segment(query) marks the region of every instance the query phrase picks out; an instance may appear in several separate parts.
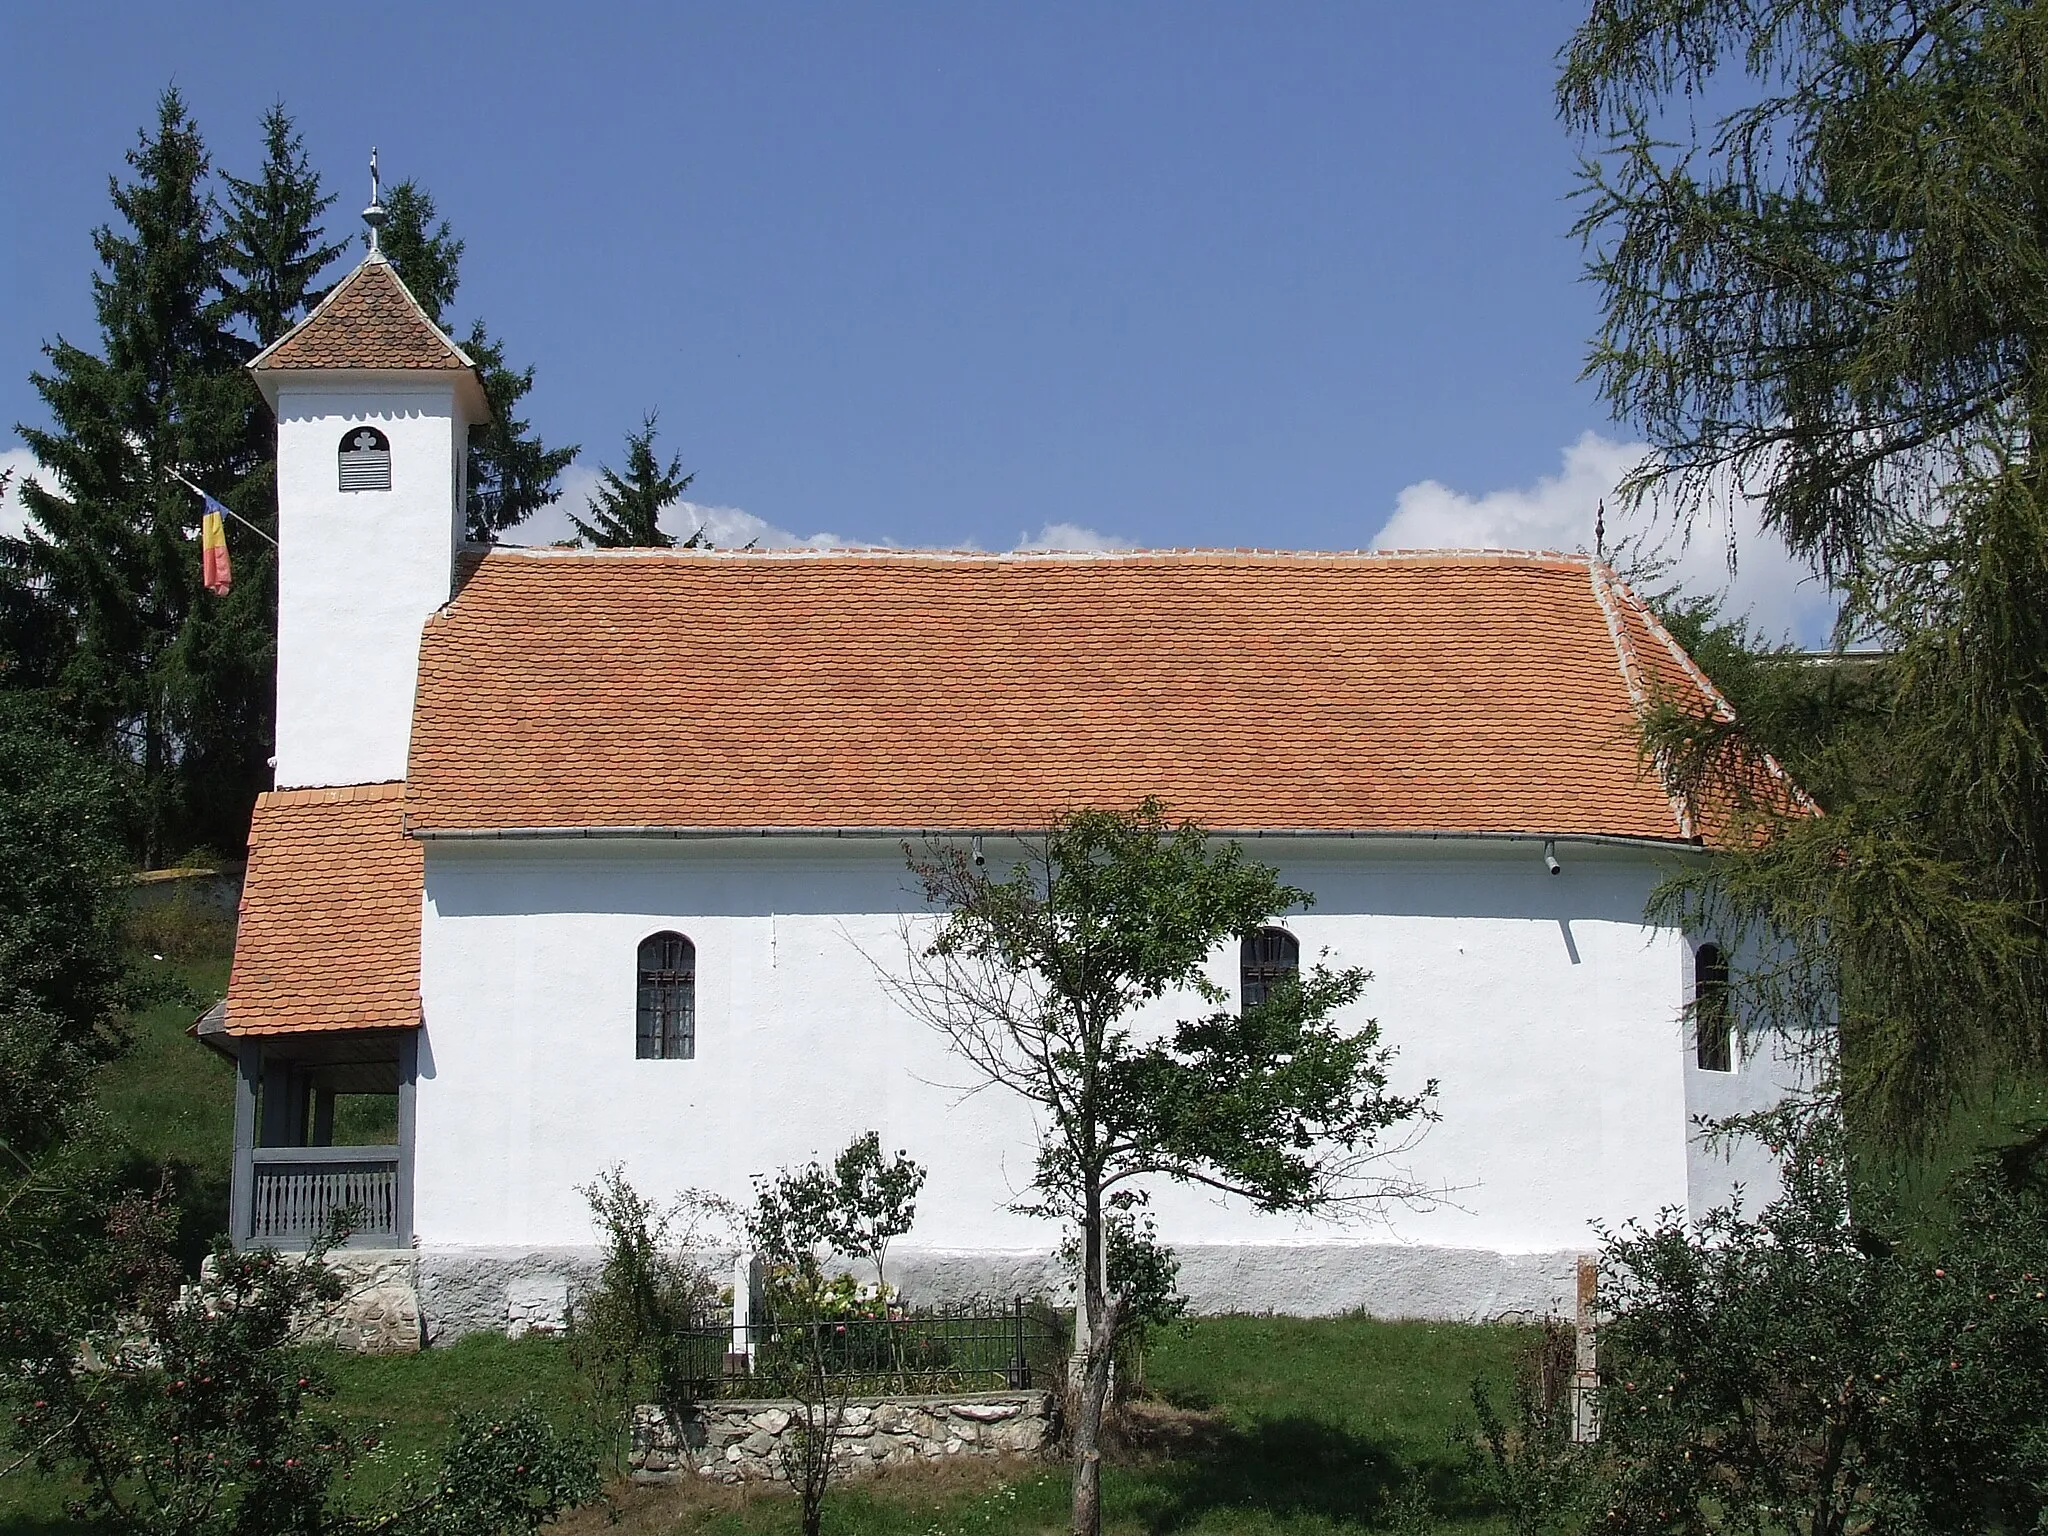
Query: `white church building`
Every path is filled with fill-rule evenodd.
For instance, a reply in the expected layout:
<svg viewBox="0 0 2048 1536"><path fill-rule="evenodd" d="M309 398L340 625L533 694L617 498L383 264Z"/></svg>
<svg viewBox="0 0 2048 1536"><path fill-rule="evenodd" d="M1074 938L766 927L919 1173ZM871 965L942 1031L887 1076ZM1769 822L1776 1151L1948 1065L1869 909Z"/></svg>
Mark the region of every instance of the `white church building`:
<svg viewBox="0 0 2048 1536"><path fill-rule="evenodd" d="M1172 1184L1152 1193L1197 1309L1473 1318L1563 1305L1594 1225L1705 1207L1771 1182L1769 1164L1702 1144L1696 1121L1774 1102L1788 1069L1691 1020L1687 1004L1718 975L1715 942L1646 919L1652 888L1708 847L1693 814L1640 760L1636 722L1653 696L1720 703L1707 680L1611 569L1582 555L1171 550L1098 553L484 549L463 543L465 435L488 409L474 368L374 253L251 368L278 421L279 549L276 787L257 803L230 993L200 1033L238 1062L232 1230L238 1244L302 1245L335 1204L363 1213L356 1246L412 1252L429 1335L504 1324L595 1254L584 1185L616 1163L645 1194L704 1189L744 1198L752 1175L833 1152L870 1127L930 1168L914 1231L892 1250L893 1279L913 1295L1052 1291L1059 1233L1008 1208L1031 1171L1034 1130L1024 1106L986 1091L884 984L922 907L903 844L980 837L992 868L1063 808L1133 806L1148 795L1269 862L1317 903L1212 958L1226 989L1305 956L1372 972L1356 1021L1379 1020L1400 1091L1436 1080L1441 1118L1395 1162L1444 1198L1361 1226L1273 1217ZM355 1094L397 1096L393 1145L334 1145Z"/></svg>

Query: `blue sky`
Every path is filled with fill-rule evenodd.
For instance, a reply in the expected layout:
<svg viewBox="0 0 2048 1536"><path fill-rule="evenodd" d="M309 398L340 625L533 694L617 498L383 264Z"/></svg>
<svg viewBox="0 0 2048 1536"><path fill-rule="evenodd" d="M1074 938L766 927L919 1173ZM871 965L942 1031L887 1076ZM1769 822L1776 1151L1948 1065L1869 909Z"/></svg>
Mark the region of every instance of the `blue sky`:
<svg viewBox="0 0 2048 1536"><path fill-rule="evenodd" d="M352 229L372 141L390 178L418 177L468 244L458 318L480 314L539 375L530 415L548 438L585 445L575 496L649 407L698 479L691 496L723 530L998 549L1033 540L1338 548L1397 541L1586 543L1595 499L1634 453L1578 371L1597 313L1569 227L1575 154L1550 104L1553 58L1580 9L1551 0L1461 4L719 6L47 6L9 10L0 167L0 427L42 418L26 378L46 337L91 341L89 230L109 215L105 185L166 82L182 88L222 165L253 166L260 111L285 100ZM1816 606L1765 548L1746 549L1741 594L1767 622L1812 631ZM1718 579L1709 536L1685 560L1696 580Z"/></svg>

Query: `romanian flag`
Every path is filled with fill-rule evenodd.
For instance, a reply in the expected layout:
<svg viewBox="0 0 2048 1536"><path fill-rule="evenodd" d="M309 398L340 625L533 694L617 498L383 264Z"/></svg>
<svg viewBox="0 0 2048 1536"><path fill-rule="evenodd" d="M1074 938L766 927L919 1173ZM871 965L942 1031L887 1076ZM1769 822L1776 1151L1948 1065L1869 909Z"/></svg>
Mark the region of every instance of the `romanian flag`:
<svg viewBox="0 0 2048 1536"><path fill-rule="evenodd" d="M225 507L211 496L203 496L204 508L201 531L203 585L207 591L215 595L225 595L231 587L231 570L225 532Z"/></svg>

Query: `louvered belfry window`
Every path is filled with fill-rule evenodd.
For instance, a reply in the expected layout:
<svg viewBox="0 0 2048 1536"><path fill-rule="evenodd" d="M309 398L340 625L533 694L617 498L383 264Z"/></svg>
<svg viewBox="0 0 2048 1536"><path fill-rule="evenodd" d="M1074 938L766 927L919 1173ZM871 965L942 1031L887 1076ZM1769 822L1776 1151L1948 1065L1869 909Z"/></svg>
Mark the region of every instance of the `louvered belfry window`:
<svg viewBox="0 0 2048 1536"><path fill-rule="evenodd" d="M1266 928L1243 937L1241 944L1241 1005L1247 1010L1266 1001L1281 978L1297 975L1299 968L1299 945L1294 936L1282 929Z"/></svg>
<svg viewBox="0 0 2048 1536"><path fill-rule="evenodd" d="M339 489L344 492L369 491L389 491L391 487L391 456L389 440L381 431L372 427L363 426L350 429L343 437L338 451Z"/></svg>
<svg viewBox="0 0 2048 1536"><path fill-rule="evenodd" d="M1703 943L1695 950L1694 961L1693 1017L1696 1036L1696 1062L1700 1070L1725 1073L1734 1071L1733 1015L1727 963L1720 947L1713 943Z"/></svg>
<svg viewBox="0 0 2048 1536"><path fill-rule="evenodd" d="M659 932L644 939L638 949L638 997L636 1055L639 1059L689 1059L694 1057L695 1035L694 992L695 950L691 940L677 932Z"/></svg>

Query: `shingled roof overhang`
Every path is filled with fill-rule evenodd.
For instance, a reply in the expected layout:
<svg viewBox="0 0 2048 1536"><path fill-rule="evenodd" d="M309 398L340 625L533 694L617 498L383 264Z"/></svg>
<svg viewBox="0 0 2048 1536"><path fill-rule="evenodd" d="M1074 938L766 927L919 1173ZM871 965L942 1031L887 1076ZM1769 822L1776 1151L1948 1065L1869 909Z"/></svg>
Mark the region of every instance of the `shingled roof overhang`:
<svg viewBox="0 0 2048 1536"><path fill-rule="evenodd" d="M1699 843L1697 820L1642 763L1638 721L1653 696L1727 708L1641 602L1604 565L1581 556L1492 552L1308 554L1169 550L1080 556L885 552L495 551L483 557L425 633L406 800L406 831L416 839L1000 836L1038 827L1065 808L1161 798L1170 813L1238 837L1570 839L1672 847Z"/></svg>
<svg viewBox="0 0 2048 1536"><path fill-rule="evenodd" d="M421 1014L419 979L423 864L420 846L404 837L401 824L402 783L272 791L257 798L232 969L223 1015L200 1036L294 1036L336 1031L400 1031L417 1027Z"/></svg>

